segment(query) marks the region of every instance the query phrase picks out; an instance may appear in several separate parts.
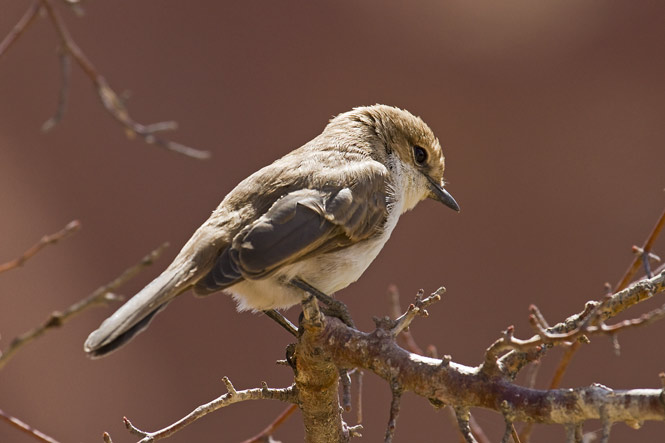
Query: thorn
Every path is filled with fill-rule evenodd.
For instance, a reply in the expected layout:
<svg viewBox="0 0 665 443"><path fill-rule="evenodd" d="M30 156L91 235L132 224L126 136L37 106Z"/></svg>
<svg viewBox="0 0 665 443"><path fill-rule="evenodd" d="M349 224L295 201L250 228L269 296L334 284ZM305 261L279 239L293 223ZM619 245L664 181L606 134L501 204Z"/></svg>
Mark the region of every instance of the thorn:
<svg viewBox="0 0 665 443"><path fill-rule="evenodd" d="M237 392L233 385L227 376L223 376L222 380L226 387L229 395L231 397L237 395Z"/></svg>

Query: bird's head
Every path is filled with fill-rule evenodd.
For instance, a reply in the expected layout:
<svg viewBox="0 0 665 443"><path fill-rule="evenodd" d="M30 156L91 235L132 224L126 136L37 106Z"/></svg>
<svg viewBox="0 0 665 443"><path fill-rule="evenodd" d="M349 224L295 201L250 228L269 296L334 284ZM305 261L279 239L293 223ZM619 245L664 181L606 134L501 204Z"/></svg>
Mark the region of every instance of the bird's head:
<svg viewBox="0 0 665 443"><path fill-rule="evenodd" d="M383 158L392 174L401 174L401 181L404 187L405 201L404 210L410 209L421 200L428 198L436 200L457 211L461 209L449 192L445 190L443 177L445 166L444 158L439 141L425 122L418 117L405 110L385 105L375 105L366 107L355 108L350 114L369 127L380 141L386 154ZM391 164L399 161L399 165Z"/></svg>

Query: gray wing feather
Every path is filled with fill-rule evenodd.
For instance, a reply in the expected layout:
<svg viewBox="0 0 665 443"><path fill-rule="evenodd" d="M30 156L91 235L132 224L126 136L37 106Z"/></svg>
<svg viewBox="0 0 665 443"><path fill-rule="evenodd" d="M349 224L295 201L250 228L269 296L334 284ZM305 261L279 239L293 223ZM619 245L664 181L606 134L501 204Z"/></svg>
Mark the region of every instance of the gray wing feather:
<svg viewBox="0 0 665 443"><path fill-rule="evenodd" d="M231 245L222 252L210 273L197 284L197 292L208 293L228 287L243 279L256 279L268 276L280 267L303 259L314 253L331 252L367 238L384 224L387 214L386 188L384 180L376 180L363 187L345 188L333 193L320 190L306 189L292 192L277 200L267 212L235 237Z"/></svg>

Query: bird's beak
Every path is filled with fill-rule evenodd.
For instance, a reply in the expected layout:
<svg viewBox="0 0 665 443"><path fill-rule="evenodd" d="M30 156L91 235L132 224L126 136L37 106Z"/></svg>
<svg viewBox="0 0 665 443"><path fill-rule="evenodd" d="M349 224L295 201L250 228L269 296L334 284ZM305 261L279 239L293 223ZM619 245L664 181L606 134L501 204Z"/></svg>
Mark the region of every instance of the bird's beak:
<svg viewBox="0 0 665 443"><path fill-rule="evenodd" d="M448 191L444 189L442 185L436 182L431 178L427 176L429 182L429 186L431 193L430 198L431 198L440 202L452 209L458 212L460 211L459 205Z"/></svg>

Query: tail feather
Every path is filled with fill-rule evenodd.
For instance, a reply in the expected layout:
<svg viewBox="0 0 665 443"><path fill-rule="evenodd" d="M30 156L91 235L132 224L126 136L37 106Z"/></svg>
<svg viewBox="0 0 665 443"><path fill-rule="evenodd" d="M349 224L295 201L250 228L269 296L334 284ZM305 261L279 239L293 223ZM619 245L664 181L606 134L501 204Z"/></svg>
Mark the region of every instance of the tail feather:
<svg viewBox="0 0 665 443"><path fill-rule="evenodd" d="M107 343L105 344L95 346L94 342L93 335L91 334L85 344L85 349L91 358L99 358L109 354L122 346L129 341L135 336L147 328L154 316L168 305L168 301L148 314L136 324Z"/></svg>
<svg viewBox="0 0 665 443"><path fill-rule="evenodd" d="M188 289L192 285L188 281L192 275L196 273L196 268L190 261L188 266L177 266L173 265L168 268L159 276L122 306L111 316L104 321L97 330L93 331L88 337L84 345L84 350L92 357L101 357L119 348L145 329L156 314L164 308L176 296Z"/></svg>

